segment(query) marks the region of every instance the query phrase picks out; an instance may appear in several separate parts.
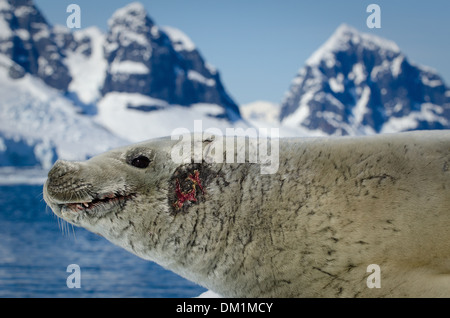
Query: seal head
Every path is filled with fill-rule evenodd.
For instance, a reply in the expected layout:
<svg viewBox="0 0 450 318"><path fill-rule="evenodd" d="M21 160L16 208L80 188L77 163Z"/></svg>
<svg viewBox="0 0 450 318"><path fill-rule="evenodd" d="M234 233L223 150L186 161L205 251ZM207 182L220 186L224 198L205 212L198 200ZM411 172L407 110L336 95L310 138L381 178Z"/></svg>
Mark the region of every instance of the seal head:
<svg viewBox="0 0 450 318"><path fill-rule="evenodd" d="M95 157L83 162L57 161L48 174L48 178L44 186L44 199L56 215L70 223L87 229L104 237L134 253L138 254L143 249L147 250L143 245L133 243L144 241L135 237L141 235L146 238L145 243L150 243L147 226L154 221L163 210L167 210L167 205L160 203L166 199L164 188L167 188L167 180L170 176L170 169L163 168L170 162L163 145L168 141L154 141L155 148L143 144L130 147L120 148Z"/></svg>
<svg viewBox="0 0 450 318"><path fill-rule="evenodd" d="M213 237L214 231L209 232L197 231L202 213L211 212L211 206L206 206L207 197L211 197L215 191L206 190L214 179L214 186L224 187L223 173L211 169L212 165L204 163L175 163L171 158L171 151L174 144L179 143L168 138L162 138L135 145L115 149L82 162L57 161L49 173L43 189L44 198L48 205L57 216L70 223L100 235L142 258L156 262L160 265L196 282L202 281L192 268L200 269L206 265L202 258L188 252L190 247L210 244L204 236ZM214 218L215 212L207 214L209 219ZM211 200L215 204L220 204L218 200ZM209 251L215 251L212 246Z"/></svg>
<svg viewBox="0 0 450 318"><path fill-rule="evenodd" d="M56 215L76 225L82 225L84 218L100 218L109 213L116 213L120 211L139 194L139 190L149 187L143 187L143 175L140 170L147 170L154 158L154 153L143 148L139 148L130 153L126 153L124 157L117 152L111 153L107 156L98 157L87 162L71 162L58 160L49 173L44 189L44 198ZM120 177L116 177L111 171L126 170Z"/></svg>

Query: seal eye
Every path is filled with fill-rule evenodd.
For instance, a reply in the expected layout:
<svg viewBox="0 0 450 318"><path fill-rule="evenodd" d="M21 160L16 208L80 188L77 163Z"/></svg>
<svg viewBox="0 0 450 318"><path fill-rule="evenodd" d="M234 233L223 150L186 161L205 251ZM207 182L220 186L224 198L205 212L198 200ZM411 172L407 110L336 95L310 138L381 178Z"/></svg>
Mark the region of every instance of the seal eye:
<svg viewBox="0 0 450 318"><path fill-rule="evenodd" d="M137 168L139 168L143 169L148 167L150 163L151 162L149 158L146 157L141 155L141 156L138 157L133 159L131 162L131 165Z"/></svg>

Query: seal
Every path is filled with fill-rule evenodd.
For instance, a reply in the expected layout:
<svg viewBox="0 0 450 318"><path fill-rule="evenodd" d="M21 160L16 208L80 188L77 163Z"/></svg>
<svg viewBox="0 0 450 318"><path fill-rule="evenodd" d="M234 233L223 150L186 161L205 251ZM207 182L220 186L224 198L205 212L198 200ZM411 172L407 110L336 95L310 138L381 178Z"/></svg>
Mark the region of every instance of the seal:
<svg viewBox="0 0 450 318"><path fill-rule="evenodd" d="M204 158L201 162L178 163L172 160L172 151L182 141L163 138L112 150L83 162L58 161L50 171L44 187L44 199L56 215L73 224L98 234L142 258L155 262L166 268L225 297L450 297L450 131L426 131L359 137L289 138L279 140L279 168L274 174L262 174L258 163L216 162L209 160L219 148L217 143L228 141L231 137L203 139Z"/></svg>

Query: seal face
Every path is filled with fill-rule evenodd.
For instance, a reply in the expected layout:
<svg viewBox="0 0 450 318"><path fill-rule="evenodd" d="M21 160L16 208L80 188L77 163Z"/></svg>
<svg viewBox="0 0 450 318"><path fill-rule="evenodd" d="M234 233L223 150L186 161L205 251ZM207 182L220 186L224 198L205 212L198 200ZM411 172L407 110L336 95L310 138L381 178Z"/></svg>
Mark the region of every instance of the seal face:
<svg viewBox="0 0 450 318"><path fill-rule="evenodd" d="M81 219L94 218L99 218L109 213L117 213L123 210L129 202L134 200L138 194L135 180L129 182L124 178L115 179L112 170L127 168L131 170L145 171L151 165L154 155L148 148L136 147L124 153L117 153L113 156L103 158L111 167L105 167L96 160L92 160L92 163L72 162L58 160L49 172L47 181L44 186L44 198L55 214L78 226Z"/></svg>

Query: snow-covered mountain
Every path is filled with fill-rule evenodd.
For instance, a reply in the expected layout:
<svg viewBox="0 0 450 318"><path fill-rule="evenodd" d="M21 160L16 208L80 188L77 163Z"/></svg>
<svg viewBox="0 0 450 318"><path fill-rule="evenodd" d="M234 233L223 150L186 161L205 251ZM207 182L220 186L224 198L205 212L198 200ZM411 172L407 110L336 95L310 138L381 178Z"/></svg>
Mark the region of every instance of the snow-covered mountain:
<svg viewBox="0 0 450 318"><path fill-rule="evenodd" d="M95 27L73 31L64 26L51 26L31 0L0 0L0 166L40 166L48 169L57 158L81 160L116 146L170 134L176 128L183 127L194 131L194 120L203 120L203 128L215 127L222 128L242 125L239 108L225 90L216 69L206 63L190 39L180 31L169 27L161 28L154 24L141 4L132 3L116 11L109 22L109 31L105 34Z"/></svg>
<svg viewBox="0 0 450 318"><path fill-rule="evenodd" d="M30 167L39 166L47 170L59 156L71 160L82 160L116 146L122 145L126 142L90 119L78 114L79 110L72 100L66 96L72 77L65 62L66 56L56 41L56 36L52 28L30 0L0 0L0 166L9 166Z"/></svg>
<svg viewBox="0 0 450 318"><path fill-rule="evenodd" d="M426 129L437 129L450 128L450 92L439 75L434 70L411 63L395 43L371 34L362 33L344 23L335 32L306 62L292 82L291 86L282 103L280 118L282 125L306 127L310 130L339 135L343 134L366 134Z"/></svg>
<svg viewBox="0 0 450 318"><path fill-rule="evenodd" d="M44 17L34 5L32 0L0 0L0 53L10 58L14 63L15 68L8 71L11 78L20 78L26 73L32 74L40 78L49 86L62 90L66 90L71 80L68 70L63 61L64 55L54 41L52 29L49 25Z"/></svg>
<svg viewBox="0 0 450 318"><path fill-rule="evenodd" d="M231 120L239 119L239 108L231 99L222 86L218 72L207 65L191 41L180 31L173 28L167 28L163 29L157 26L148 15L141 3L132 3L116 11L109 21L109 29L104 47L105 55L108 65L105 81L102 90L103 95L113 92L139 94L162 100L169 104L174 104L186 106L199 103L215 104L223 107L225 111L222 115ZM159 107L159 105L141 105L141 110L145 110Z"/></svg>
<svg viewBox="0 0 450 318"><path fill-rule="evenodd" d="M239 108L224 89L217 70L205 62L193 42L181 31L171 27L161 28L154 23L140 3L132 3L115 12L109 21L109 30L105 38L103 49L107 63L104 82L101 91L102 98L98 102L97 121L120 136L136 141L142 140L146 136L157 136L168 135L179 126L193 130L194 119L202 119L206 125L214 127L228 127L238 123L241 119Z"/></svg>
<svg viewBox="0 0 450 318"><path fill-rule="evenodd" d="M27 73L18 79L12 80L7 76L10 68L19 67L7 57L1 54L0 55L0 166L20 166L24 167L39 166L45 169L49 169L55 160L60 157L69 160L82 160L115 147L126 144L127 141L116 136L89 118L78 113L76 106L59 91L47 85L44 81L37 77Z"/></svg>

